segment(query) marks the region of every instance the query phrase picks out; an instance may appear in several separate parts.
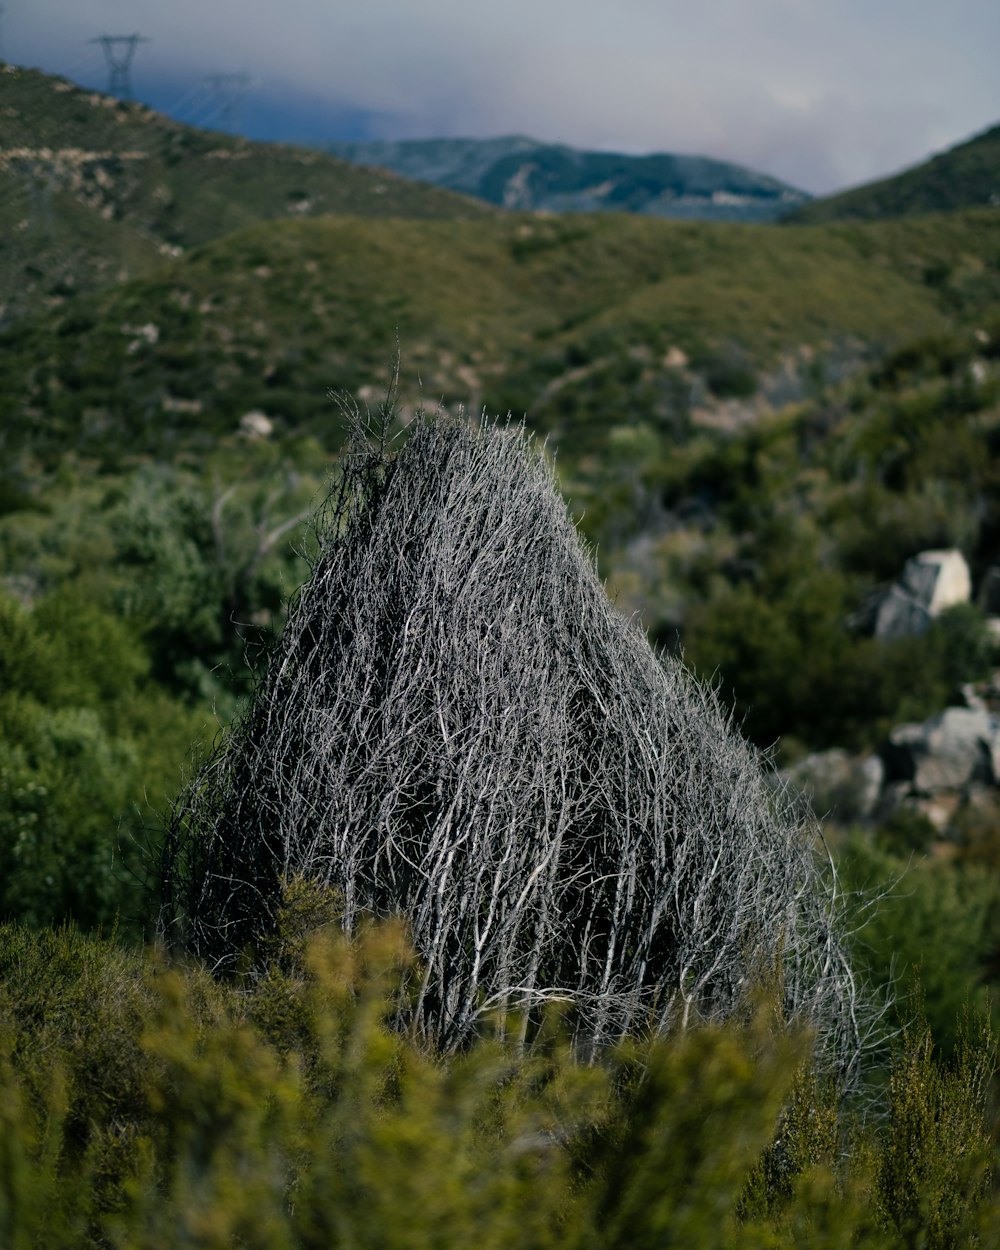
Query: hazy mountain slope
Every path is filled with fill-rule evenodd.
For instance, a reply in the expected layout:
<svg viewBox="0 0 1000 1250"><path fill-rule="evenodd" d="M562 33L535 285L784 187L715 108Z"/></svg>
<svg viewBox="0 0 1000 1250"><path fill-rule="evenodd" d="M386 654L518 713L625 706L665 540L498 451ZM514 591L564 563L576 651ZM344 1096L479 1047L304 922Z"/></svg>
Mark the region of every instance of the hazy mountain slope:
<svg viewBox="0 0 1000 1250"><path fill-rule="evenodd" d="M543 144L519 135L489 140L452 139L359 143L331 143L328 149L358 164L387 168L411 178L455 189L510 208L561 212L624 211L671 218L744 221L771 221L810 199L808 195L770 177L739 166L702 157L665 154L634 156L609 152L582 151L563 145Z"/></svg>
<svg viewBox="0 0 1000 1250"><path fill-rule="evenodd" d="M390 173L369 171L312 149L249 142L226 134L195 130L139 105L76 87L63 79L9 65L0 67L0 304L7 305L6 319L51 298L63 298L71 290L101 285L119 274L141 272L159 254L174 253L264 219L317 216L331 212L383 216L478 218L491 212L485 205L444 190L408 182Z"/></svg>
<svg viewBox="0 0 1000 1250"><path fill-rule="evenodd" d="M952 210L980 206L1000 206L1000 124L898 175L815 201L792 212L787 220L797 223L818 223L839 220L864 220Z"/></svg>
<svg viewBox="0 0 1000 1250"><path fill-rule="evenodd" d="M505 158L532 155L543 145L525 136L505 136L486 140L471 139L387 140L364 142L332 142L327 145L329 151L353 163L394 170L404 176L480 197L482 184L492 167Z"/></svg>
<svg viewBox="0 0 1000 1250"><path fill-rule="evenodd" d="M194 250L159 271L12 327L0 339L0 453L12 456L30 448L52 462L70 449L101 459L151 453L169 456L237 433L242 414L260 408L286 433L310 432L332 447L339 441L339 419L326 394L331 387L364 397L380 390L399 339L406 403L439 401L529 413L533 423L569 440L575 452L605 448L613 432L641 411L665 430L713 396L754 396L760 373L780 368L790 352L806 372L831 353L874 354L917 333L936 333L1000 304L1000 274L983 264L1000 250L1000 214L981 212L906 223L783 231L616 216L534 219L512 216L477 222L387 221L340 217L259 225ZM944 286L925 277L948 265L954 275Z"/></svg>

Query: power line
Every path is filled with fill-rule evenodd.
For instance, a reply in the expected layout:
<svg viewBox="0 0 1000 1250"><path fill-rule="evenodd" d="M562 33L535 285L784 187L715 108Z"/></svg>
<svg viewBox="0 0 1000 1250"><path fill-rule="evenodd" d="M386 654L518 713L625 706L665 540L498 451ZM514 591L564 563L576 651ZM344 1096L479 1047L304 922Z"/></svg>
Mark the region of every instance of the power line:
<svg viewBox="0 0 1000 1250"><path fill-rule="evenodd" d="M137 33L129 35L101 35L88 42L101 44L105 55L109 73L107 93L125 100L133 99L130 72L131 63L138 43L151 41Z"/></svg>
<svg viewBox="0 0 1000 1250"><path fill-rule="evenodd" d="M204 84L199 83L186 91L168 106L163 109L164 114L179 119L183 117L185 112L204 90Z"/></svg>
<svg viewBox="0 0 1000 1250"><path fill-rule="evenodd" d="M252 78L247 73L220 73L207 76L204 81L214 96L216 108L221 122L221 128L236 134L240 128L240 105L243 97L253 84Z"/></svg>

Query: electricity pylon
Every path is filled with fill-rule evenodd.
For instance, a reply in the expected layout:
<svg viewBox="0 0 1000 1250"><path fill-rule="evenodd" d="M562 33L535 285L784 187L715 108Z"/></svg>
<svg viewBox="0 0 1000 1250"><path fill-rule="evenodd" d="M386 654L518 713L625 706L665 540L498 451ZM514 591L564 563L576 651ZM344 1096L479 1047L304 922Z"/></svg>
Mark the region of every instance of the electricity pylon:
<svg viewBox="0 0 1000 1250"><path fill-rule="evenodd" d="M89 41L92 43L99 43L103 48L109 69L108 94L127 100L133 99L130 72L131 63L138 43L150 41L137 33L111 36L104 34Z"/></svg>

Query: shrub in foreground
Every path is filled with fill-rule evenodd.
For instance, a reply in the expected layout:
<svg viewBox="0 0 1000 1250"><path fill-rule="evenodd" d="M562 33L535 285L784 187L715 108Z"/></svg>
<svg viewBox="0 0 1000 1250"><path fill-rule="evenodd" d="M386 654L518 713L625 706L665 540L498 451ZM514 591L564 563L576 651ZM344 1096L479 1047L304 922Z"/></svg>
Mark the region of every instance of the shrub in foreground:
<svg viewBox="0 0 1000 1250"><path fill-rule="evenodd" d="M809 1073L809 1038L780 1028L763 1007L745 1024L709 1025L609 1050L598 1064L580 1063L558 1019L549 1019L527 1052L493 1035L445 1062L390 1027L415 966L398 925L376 925L352 941L334 927L280 953L267 977L235 990L198 969L177 967L65 931L38 936L0 926L0 1244L13 1250L175 1250L311 1250L482 1246L588 1250L683 1245L688 1250L859 1246L867 1250L1000 1246L984 1094L993 1051L984 1038L955 1066L942 1066L919 1035L900 1043L885 1124L858 1129Z"/></svg>
<svg viewBox="0 0 1000 1250"><path fill-rule="evenodd" d="M508 1014L523 1041L553 1001L569 1005L571 1030L593 1053L629 1034L725 1019L744 1008L748 985L777 971L787 1015L815 1029L821 1051L848 1079L856 1073L869 1022L845 953L835 877L810 820L769 783L767 762L738 734L710 690L670 657L656 655L638 626L616 615L554 484L551 471L520 427L420 416L400 448L390 445L388 412L367 438L359 423L318 534L318 555L251 703L174 813L163 866L165 937L217 966L235 967L248 949L259 952L273 933L281 880L299 875L340 891L345 930L367 913L405 916L423 969L399 1021L447 1051L465 1045L488 1016Z"/></svg>

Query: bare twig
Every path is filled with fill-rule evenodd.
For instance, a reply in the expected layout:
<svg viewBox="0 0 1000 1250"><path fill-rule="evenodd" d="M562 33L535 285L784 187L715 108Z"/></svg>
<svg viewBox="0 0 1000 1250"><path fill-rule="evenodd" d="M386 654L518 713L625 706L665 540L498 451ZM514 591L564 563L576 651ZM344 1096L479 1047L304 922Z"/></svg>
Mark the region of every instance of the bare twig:
<svg viewBox="0 0 1000 1250"><path fill-rule="evenodd" d="M769 764L739 735L711 689L696 682L677 659L655 654L641 630L612 609L543 459L521 427L484 421L478 429L459 419L418 417L402 447L391 443L387 408L375 428L355 412L354 435L318 530L319 552L252 703L174 813L164 861L164 931L211 962L226 966L267 935L283 879L298 873L340 889L347 929L365 912L406 915L425 970L405 1024L447 1049L463 1045L487 1013L530 1021L548 1000L569 1000L580 1044L594 1049L630 1033L725 1017L744 1007L751 982L777 971L786 1014L815 1025L820 1052L850 1079L866 1041L867 1018L844 949L836 880L811 817L768 781Z"/></svg>

